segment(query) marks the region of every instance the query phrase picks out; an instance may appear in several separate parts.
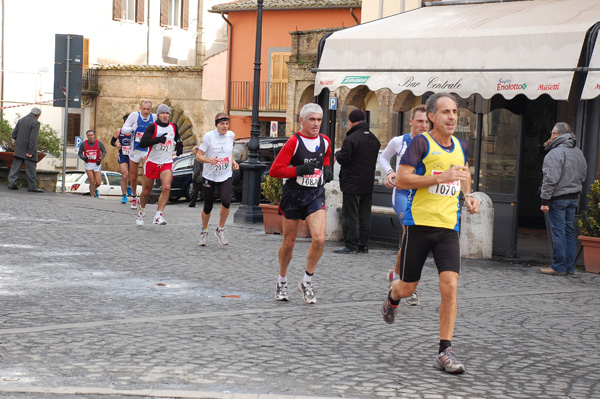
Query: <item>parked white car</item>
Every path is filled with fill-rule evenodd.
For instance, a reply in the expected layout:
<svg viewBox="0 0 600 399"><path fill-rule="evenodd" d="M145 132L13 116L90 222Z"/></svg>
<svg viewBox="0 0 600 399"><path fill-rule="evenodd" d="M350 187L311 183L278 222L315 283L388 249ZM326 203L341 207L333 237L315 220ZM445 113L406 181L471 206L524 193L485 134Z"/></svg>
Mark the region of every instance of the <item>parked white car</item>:
<svg viewBox="0 0 600 399"><path fill-rule="evenodd" d="M81 171L67 171L65 174L65 192L69 192L74 194L89 195L89 179L85 171ZM102 171L102 184L98 189L100 197L122 197L121 186L121 174L118 172L106 171ZM56 192L61 192L62 184L62 175L59 173L57 183ZM137 192L141 194L142 187L141 185L137 185Z"/></svg>

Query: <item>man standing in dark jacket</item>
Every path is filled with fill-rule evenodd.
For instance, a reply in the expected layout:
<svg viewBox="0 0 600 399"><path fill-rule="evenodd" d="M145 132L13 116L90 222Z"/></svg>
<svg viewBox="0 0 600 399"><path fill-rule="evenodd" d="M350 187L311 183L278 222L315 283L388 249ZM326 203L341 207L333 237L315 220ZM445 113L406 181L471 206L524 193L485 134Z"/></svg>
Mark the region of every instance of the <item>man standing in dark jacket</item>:
<svg viewBox="0 0 600 399"><path fill-rule="evenodd" d="M369 236L373 186L378 153L381 145L376 136L370 132L363 111L356 109L349 114L350 128L340 150L335 153L336 160L341 166L339 177L340 183L340 188L343 193L342 216L342 224L345 246L340 249L334 250L334 252L347 254L356 253L368 253L368 240Z"/></svg>
<svg viewBox="0 0 600 399"><path fill-rule="evenodd" d="M576 145L576 140L572 133L571 127L567 123L559 122L553 128L551 137L545 144L545 149L549 151L544 160L542 169L543 177L540 193L542 203L541 210L547 214L551 230L553 246L553 258L551 267L546 267L539 269L542 273L550 275L570 275L574 274L576 250L576 238L574 226L574 216L578 201L578 197L582 190L582 184L585 179L587 168L585 157L581 151Z"/></svg>
<svg viewBox="0 0 600 399"><path fill-rule="evenodd" d="M38 108L33 108L30 113L18 121L13 131L12 136L15 140L14 161L10 170L8 180L8 188L12 190L18 190L17 182L19 171L25 162L26 173L28 184L28 191L33 192L40 193L44 190L37 188L36 177L36 168L38 160L38 142L40 126L39 117L42 111Z"/></svg>

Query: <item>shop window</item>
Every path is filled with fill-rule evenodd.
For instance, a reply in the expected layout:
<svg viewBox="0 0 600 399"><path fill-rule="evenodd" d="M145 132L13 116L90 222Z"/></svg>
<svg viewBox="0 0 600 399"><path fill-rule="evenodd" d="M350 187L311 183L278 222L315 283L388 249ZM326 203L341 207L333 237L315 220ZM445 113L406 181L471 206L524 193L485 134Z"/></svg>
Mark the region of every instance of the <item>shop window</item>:
<svg viewBox="0 0 600 399"><path fill-rule="evenodd" d="M482 191L488 193L509 194L513 194L515 188L517 151L519 151L518 143L520 127L520 117L506 109L497 109L487 114L483 115L481 159L481 165L479 173L479 186L478 191Z"/></svg>

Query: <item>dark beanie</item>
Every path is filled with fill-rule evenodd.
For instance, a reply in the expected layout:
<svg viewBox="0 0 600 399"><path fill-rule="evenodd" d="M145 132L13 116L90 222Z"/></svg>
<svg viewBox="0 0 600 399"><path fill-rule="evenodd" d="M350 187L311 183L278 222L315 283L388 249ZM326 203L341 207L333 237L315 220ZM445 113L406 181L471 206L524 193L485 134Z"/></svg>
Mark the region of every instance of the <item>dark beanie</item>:
<svg viewBox="0 0 600 399"><path fill-rule="evenodd" d="M355 109L349 114L348 118L350 122L355 123L353 122L363 121L365 120L365 116L364 112L359 109Z"/></svg>

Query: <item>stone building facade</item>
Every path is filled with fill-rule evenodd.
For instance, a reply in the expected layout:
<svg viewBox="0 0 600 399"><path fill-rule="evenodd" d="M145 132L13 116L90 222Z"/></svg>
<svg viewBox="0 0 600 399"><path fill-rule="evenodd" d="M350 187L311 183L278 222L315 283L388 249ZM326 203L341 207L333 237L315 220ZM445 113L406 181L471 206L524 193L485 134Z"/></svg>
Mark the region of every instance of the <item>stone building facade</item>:
<svg viewBox="0 0 600 399"><path fill-rule="evenodd" d="M91 109L91 120L90 127L97 132L97 137L107 146L107 155L103 164L104 170L118 170L117 157L117 148L110 146L110 140L116 129L122 126L124 114L138 111L140 100L147 99L153 102L153 113L160 104L165 103L172 107L171 121L176 123L184 141L184 151L189 151L196 144L200 142L203 135L214 128L214 115L224 110L224 101L216 100L202 100L202 68L196 67L132 66L117 66L98 68L98 86L96 91L87 93L82 100L83 106Z"/></svg>

